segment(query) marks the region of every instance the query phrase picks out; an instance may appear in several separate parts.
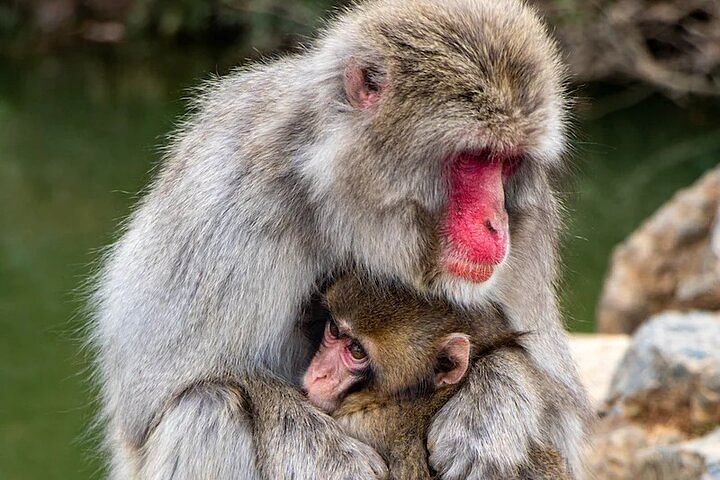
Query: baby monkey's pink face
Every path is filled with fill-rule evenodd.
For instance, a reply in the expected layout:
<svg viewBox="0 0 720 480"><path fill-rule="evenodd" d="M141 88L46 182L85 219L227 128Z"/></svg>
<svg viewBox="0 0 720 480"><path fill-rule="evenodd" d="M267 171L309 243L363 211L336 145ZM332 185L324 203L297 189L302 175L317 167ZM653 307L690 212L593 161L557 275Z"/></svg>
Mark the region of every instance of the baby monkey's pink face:
<svg viewBox="0 0 720 480"><path fill-rule="evenodd" d="M360 384L372 385L386 392L399 391L412 386L406 382L423 380L436 388L457 383L463 379L468 368L470 353L470 343L467 335L455 333L446 336L437 342L438 348L428 355L429 363L423 370L429 378L420 378L414 368L397 364L389 365L377 356L386 348L380 348L373 339L365 337L360 340L353 335L351 327L347 322L331 320L326 323L322 341L303 378L303 387L311 403L327 413L332 413L352 388ZM405 349L401 342L397 342L397 348ZM388 379L395 379L396 385L385 385L392 382ZM395 371L391 372L378 371L382 368ZM408 380L398 381L405 376Z"/></svg>
<svg viewBox="0 0 720 480"><path fill-rule="evenodd" d="M366 378L370 374L369 359L364 347L356 340L340 332L339 327L335 321L331 320L326 323L322 341L303 379L303 386L311 403L326 412L331 412L336 408L339 401L352 386Z"/></svg>

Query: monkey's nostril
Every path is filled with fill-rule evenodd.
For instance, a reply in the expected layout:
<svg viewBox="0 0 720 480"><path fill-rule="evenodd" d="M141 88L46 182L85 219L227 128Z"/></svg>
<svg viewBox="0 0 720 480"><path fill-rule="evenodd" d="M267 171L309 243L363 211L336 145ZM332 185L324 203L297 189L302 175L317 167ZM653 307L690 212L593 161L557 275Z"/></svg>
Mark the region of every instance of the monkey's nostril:
<svg viewBox="0 0 720 480"><path fill-rule="evenodd" d="M498 231L490 220L486 220L485 223L485 225L489 232L494 234L498 233Z"/></svg>

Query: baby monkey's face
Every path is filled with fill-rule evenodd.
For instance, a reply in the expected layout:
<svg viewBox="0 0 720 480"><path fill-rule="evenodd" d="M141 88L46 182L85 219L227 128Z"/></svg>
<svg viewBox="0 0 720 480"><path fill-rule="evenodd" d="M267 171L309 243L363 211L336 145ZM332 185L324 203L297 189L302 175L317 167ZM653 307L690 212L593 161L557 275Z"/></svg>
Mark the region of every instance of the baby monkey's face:
<svg viewBox="0 0 720 480"><path fill-rule="evenodd" d="M347 392L361 383L367 383L372 376L372 368L366 348L356 339L351 336L346 325L341 326L334 320L330 320L326 323L321 343L311 362L303 380L304 388L311 403L330 414L337 406L340 399L345 396Z"/></svg>
<svg viewBox="0 0 720 480"><path fill-rule="evenodd" d="M332 317L325 325L322 341L303 378L303 386L311 403L328 413L332 413L347 394L354 391L372 391L380 397L407 396L409 391L419 394L461 381L467 371L470 354L470 341L466 334L448 332L444 313L431 304L425 304L403 291L364 289L358 281L340 281L327 293L326 302Z"/></svg>

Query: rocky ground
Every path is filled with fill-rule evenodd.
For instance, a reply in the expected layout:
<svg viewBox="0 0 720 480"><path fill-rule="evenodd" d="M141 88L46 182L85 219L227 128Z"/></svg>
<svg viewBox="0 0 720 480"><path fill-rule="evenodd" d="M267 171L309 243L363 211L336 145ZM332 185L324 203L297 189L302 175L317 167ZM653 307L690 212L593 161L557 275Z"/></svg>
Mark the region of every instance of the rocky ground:
<svg viewBox="0 0 720 480"><path fill-rule="evenodd" d="M654 314L668 310L720 310L720 265L717 260L720 249L720 224L717 220L720 203L720 167L708 173L694 185L678 193L614 251L611 266L597 312L598 330L604 333L631 333L643 322Z"/></svg>
<svg viewBox="0 0 720 480"><path fill-rule="evenodd" d="M710 172L695 185L679 193L625 242L616 249L598 314L600 331L617 334L580 335L571 337L571 350L597 411L597 420L587 452L588 478L602 480L720 480L720 311L720 167Z"/></svg>

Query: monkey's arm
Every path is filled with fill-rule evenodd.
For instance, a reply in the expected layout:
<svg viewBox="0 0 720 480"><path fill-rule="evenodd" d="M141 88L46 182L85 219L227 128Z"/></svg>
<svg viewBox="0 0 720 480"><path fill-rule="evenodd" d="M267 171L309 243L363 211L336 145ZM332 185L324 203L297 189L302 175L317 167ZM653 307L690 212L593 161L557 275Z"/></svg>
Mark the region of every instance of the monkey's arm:
<svg viewBox="0 0 720 480"><path fill-rule="evenodd" d="M560 455L558 451L552 448L533 445L530 450L529 455L528 464L521 469L519 476L520 479L535 480L573 480L575 477L568 472L565 459Z"/></svg>
<svg viewBox="0 0 720 480"><path fill-rule="evenodd" d="M540 184L537 197L552 207L524 206L528 215L518 222L514 244L514 252L538 252L533 256L517 257L508 267L497 288L502 297L500 308L508 320L511 331L530 332L522 338L524 350L504 349L481 358L469 373L467 382L456 396L449 401L436 417L430 430L428 443L431 464L444 480L484 478L512 478L512 474L494 473L507 471L513 473L527 461L532 441L555 448L567 463L570 475L578 475L582 470L581 452L590 410L589 403L570 355L557 304L554 280L557 276L556 265L559 224L558 207L548 184Z"/></svg>
<svg viewBox="0 0 720 480"><path fill-rule="evenodd" d="M293 472L292 478L322 479L379 479L387 477L387 469L380 455L367 445L351 437L331 418L315 408L293 387L271 375L256 375L242 383L248 395L253 424L253 439L255 444L256 460L263 479L291 478L289 472Z"/></svg>
<svg viewBox="0 0 720 480"><path fill-rule="evenodd" d="M261 480L253 455L244 454L252 451L251 419L247 414L247 399L236 383L213 383L200 384L187 390L171 402L149 435L145 443L136 452L129 448L124 458L116 458L111 478L117 480L132 478L147 480L165 479L189 480L203 478Z"/></svg>
<svg viewBox="0 0 720 480"><path fill-rule="evenodd" d="M524 465L530 463L533 444L551 445L561 451L564 446L555 444L564 429L581 429L582 417L570 400L571 394L548 380L533 366L523 350L507 348L497 351L478 360L469 374L466 384L437 414L428 435L428 446L430 453L430 462L443 480L495 478L536 478L520 476Z"/></svg>
<svg viewBox="0 0 720 480"><path fill-rule="evenodd" d="M387 470L379 455L366 445L346 435L334 421L311 406L289 385L268 375L258 375L245 381L206 382L189 389L179 396L165 412L143 448L142 479L174 479L221 478L251 480L284 478L307 479L384 479ZM254 449L256 455L244 455Z"/></svg>

